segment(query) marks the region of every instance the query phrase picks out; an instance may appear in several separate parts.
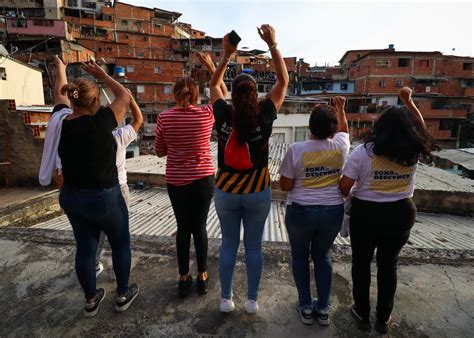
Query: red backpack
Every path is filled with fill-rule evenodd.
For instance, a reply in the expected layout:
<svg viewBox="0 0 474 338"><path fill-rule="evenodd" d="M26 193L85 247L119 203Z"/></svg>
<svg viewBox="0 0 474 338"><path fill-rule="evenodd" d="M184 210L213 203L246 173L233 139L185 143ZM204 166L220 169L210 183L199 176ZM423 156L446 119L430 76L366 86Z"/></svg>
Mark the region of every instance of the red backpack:
<svg viewBox="0 0 474 338"><path fill-rule="evenodd" d="M253 167L253 162L252 164L249 148L247 142L241 144L238 140L236 128L233 128L230 136L227 142L225 147L224 158L225 165L237 170L242 171L250 169Z"/></svg>

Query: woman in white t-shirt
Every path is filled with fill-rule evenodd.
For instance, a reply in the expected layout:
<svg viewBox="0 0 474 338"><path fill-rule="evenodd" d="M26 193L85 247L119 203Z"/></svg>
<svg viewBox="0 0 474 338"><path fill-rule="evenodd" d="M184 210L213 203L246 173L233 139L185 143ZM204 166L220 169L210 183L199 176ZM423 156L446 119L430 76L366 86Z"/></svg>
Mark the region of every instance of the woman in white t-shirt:
<svg viewBox="0 0 474 338"><path fill-rule="evenodd" d="M313 314L321 325L329 325L329 300L332 282L332 265L329 251L341 227L343 216L343 197L338 187L343 165L348 155L350 145L347 122L344 110L345 98L337 96L334 100L334 106L320 105L316 106L310 116L309 127L311 134L309 140L292 144L284 158L280 170L281 177L280 181L281 189L289 192L288 197L285 221L291 246L292 258L292 269L299 296L299 305L297 309L304 324L313 324ZM318 300L313 303L310 288L310 273L309 260L310 254L314 263Z"/></svg>
<svg viewBox="0 0 474 338"><path fill-rule="evenodd" d="M397 282L397 259L402 248L407 242L415 220L416 208L412 200L414 189L416 168L419 158L431 161L431 150L435 147L427 130L422 116L411 98L412 89L405 87L400 90L400 98L408 109L391 107L383 112L375 123L373 133L364 144L357 147L351 154L343 170L343 176L340 183L341 192L347 196L352 188L353 199L350 214L350 234L352 250L352 271L354 304L350 312L362 330L369 330L371 326L369 319L370 309L369 291L371 278L370 265L376 247L378 297L377 298L377 320L375 326L376 331L383 334L388 331L391 320L391 314Z"/></svg>

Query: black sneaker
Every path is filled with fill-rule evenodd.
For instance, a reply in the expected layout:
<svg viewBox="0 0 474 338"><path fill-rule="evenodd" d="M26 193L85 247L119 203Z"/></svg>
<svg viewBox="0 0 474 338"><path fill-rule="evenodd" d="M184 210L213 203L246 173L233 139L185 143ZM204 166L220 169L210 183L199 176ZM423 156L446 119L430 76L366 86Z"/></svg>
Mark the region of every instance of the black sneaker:
<svg viewBox="0 0 474 338"><path fill-rule="evenodd" d="M189 293L192 286L193 281L192 276L188 275L188 279L184 281L182 281L180 280L178 284L178 293L179 297L183 298L187 296Z"/></svg>
<svg viewBox="0 0 474 338"><path fill-rule="evenodd" d="M314 314L319 324L323 326L327 326L330 325L329 314L328 312L321 312L315 311Z"/></svg>
<svg viewBox="0 0 474 338"><path fill-rule="evenodd" d="M356 309L354 305L351 308L351 314L352 316L355 320L360 330L367 331L371 329L371 325L369 319L370 318L364 318L361 316L359 314Z"/></svg>
<svg viewBox="0 0 474 338"><path fill-rule="evenodd" d="M387 334L389 330L392 321L392 317L390 316L388 320L386 322L377 320L374 326L374 328L378 333L383 334Z"/></svg>
<svg viewBox="0 0 474 338"><path fill-rule="evenodd" d="M209 277L207 279L203 280L197 278L197 290L198 294L202 295L207 294L208 291Z"/></svg>
<svg viewBox="0 0 474 338"><path fill-rule="evenodd" d="M313 299L312 304L313 310L313 314L316 318L319 324L323 326L327 326L330 325L329 315L329 311L322 311L318 310L317 306L318 302L317 299Z"/></svg>
<svg viewBox="0 0 474 338"><path fill-rule="evenodd" d="M103 288L99 288L96 292L97 298L95 302L93 303L86 303L84 310L84 317L85 317L89 318L94 316L98 313L100 306L101 302L104 300L106 293L104 289Z"/></svg>
<svg viewBox="0 0 474 338"><path fill-rule="evenodd" d="M297 308L296 308L300 316L300 318L303 324L308 325L312 325L314 321L313 316L313 311L312 307L303 308L298 306Z"/></svg>
<svg viewBox="0 0 474 338"><path fill-rule="evenodd" d="M118 312L122 312L126 311L138 295L139 293L139 288L138 284L133 284L129 285L127 293L125 296L117 296L116 301L116 306L115 311Z"/></svg>

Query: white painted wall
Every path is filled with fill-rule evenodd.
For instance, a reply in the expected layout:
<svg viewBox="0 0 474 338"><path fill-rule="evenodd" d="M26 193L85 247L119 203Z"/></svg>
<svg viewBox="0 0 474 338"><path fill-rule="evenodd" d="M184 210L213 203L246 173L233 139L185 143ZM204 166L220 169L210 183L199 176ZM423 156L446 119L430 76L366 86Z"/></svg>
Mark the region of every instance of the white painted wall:
<svg viewBox="0 0 474 338"><path fill-rule="evenodd" d="M376 100L376 104L380 106L382 105L383 101L387 101L387 105L397 105L398 101L398 97L396 96L387 96L385 97L377 98Z"/></svg>
<svg viewBox="0 0 474 338"><path fill-rule="evenodd" d="M285 143L293 143L295 139L295 127L309 127L309 120L310 114L278 114L277 119L274 121L272 134L283 133L285 134Z"/></svg>
<svg viewBox="0 0 474 338"><path fill-rule="evenodd" d="M44 105L44 97L42 75L40 70L11 59L0 56L0 67L6 69L6 80L0 79L0 99L14 99L17 106L22 105Z"/></svg>

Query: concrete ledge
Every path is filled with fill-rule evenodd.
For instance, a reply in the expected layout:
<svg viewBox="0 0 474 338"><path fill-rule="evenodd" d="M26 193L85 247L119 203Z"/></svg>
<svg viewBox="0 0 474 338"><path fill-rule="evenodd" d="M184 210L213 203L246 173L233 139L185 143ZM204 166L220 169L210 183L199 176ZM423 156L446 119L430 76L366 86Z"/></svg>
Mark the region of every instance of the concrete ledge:
<svg viewBox="0 0 474 338"><path fill-rule="evenodd" d="M33 198L22 200L18 202L0 210L0 227L11 226L26 226L50 219L62 214L62 211L59 205L58 198L59 194L58 190L54 190Z"/></svg>
<svg viewBox="0 0 474 338"><path fill-rule="evenodd" d="M425 190L417 189L414 193L413 199L419 211L434 213L447 213L459 215L471 215L474 211L474 194L470 192L456 191L445 191Z"/></svg>
<svg viewBox="0 0 474 338"><path fill-rule="evenodd" d="M404 247L401 253L399 261L402 264L438 264L461 265L472 265L474 262L474 250L456 250L440 249L410 248ZM46 243L62 245L76 245L72 231L38 229L19 227L5 227L0 229L0 238L11 240L29 242ZM176 256L175 237L163 236L132 235L132 250L139 250L143 252L169 256ZM266 260L277 262L291 263L291 253L289 243L283 242L264 242L263 246L264 256ZM333 261L350 262L351 258L351 249L349 245L333 245L332 252ZM209 256L218 257L221 240L209 238ZM239 248L239 257L244 254L242 242Z"/></svg>

